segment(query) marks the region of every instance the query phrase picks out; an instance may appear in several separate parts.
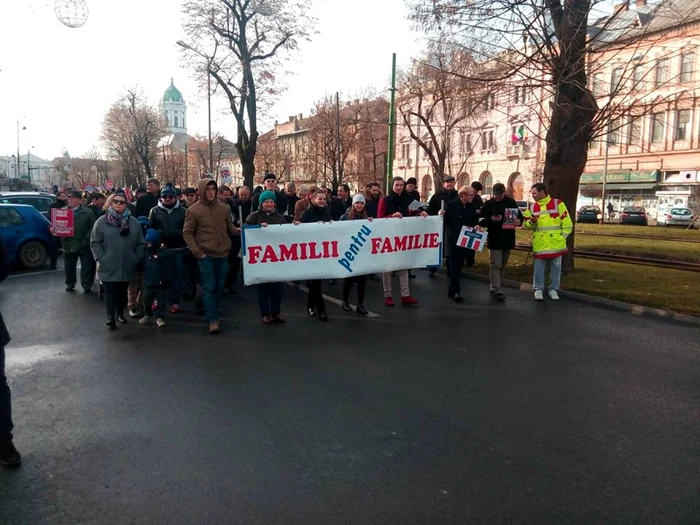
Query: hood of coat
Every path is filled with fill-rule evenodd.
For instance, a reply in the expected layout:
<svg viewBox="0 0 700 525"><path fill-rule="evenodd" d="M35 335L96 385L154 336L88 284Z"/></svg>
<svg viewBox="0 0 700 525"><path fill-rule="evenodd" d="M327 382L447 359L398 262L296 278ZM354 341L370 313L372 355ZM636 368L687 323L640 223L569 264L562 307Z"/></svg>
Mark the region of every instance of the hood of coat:
<svg viewBox="0 0 700 525"><path fill-rule="evenodd" d="M158 201L157 207L164 210L169 214L180 207L180 201L176 200L174 205L173 206L169 208L164 205L162 201Z"/></svg>
<svg viewBox="0 0 700 525"><path fill-rule="evenodd" d="M198 192L199 196L198 201L204 205L210 206L217 202L217 198L216 193L213 201L208 201L205 196L206 192L206 188L210 183L214 183L216 191L218 193L218 186L215 180L211 178L204 178L199 181L198 186Z"/></svg>

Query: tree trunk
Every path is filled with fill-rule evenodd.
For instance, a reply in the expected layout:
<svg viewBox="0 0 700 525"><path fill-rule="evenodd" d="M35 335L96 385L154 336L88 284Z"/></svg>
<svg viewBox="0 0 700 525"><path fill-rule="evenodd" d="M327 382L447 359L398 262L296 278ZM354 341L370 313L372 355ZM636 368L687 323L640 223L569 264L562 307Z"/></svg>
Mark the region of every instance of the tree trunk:
<svg viewBox="0 0 700 525"><path fill-rule="evenodd" d="M252 156L241 155L239 156L242 168L243 178L243 184L249 187L252 192L253 188L255 171L254 160Z"/></svg>

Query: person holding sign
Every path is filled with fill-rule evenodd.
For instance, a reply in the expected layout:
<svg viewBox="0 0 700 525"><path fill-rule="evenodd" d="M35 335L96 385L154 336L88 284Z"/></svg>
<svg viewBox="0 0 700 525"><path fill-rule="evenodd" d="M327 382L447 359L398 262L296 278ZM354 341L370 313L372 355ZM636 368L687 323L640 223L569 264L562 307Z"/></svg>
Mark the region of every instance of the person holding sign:
<svg viewBox="0 0 700 525"><path fill-rule="evenodd" d="M94 274L93 259L90 249L90 235L96 220L94 214L82 204L82 192L74 190L68 194L68 205L66 209L71 210L73 214L73 236L63 236L62 243L64 258L64 266L66 278L66 292L74 292L77 280L77 261L81 261L81 284L85 293L90 293L94 282ZM60 234L56 230L52 226L52 234Z"/></svg>
<svg viewBox="0 0 700 525"><path fill-rule="evenodd" d="M357 285L358 302L356 309L356 313L360 315L368 315L368 312L364 306L364 300L366 289L367 279L367 275L359 275L354 277L350 277L343 280L343 285L342 294L343 298L342 307L344 311L352 311L349 301L350 290L353 284ZM366 209L366 199L363 194L359 193L352 198L352 204L349 210L341 216L340 221L351 220L373 220L368 215Z"/></svg>
<svg viewBox="0 0 700 525"><path fill-rule="evenodd" d="M463 226L471 227L478 230L478 222L479 218L477 206L473 203L476 192L472 187L464 186L458 190L458 198L447 202L444 209L437 212L444 217L445 235L444 253L447 258L449 282L448 298L453 299L458 303L463 301L460 284L462 268L465 262L474 251L457 245Z"/></svg>
<svg viewBox="0 0 700 525"><path fill-rule="evenodd" d="M490 293L493 298L500 301L505 301L505 295L501 289L503 271L507 264L511 252L515 247L516 239L515 228L522 224L523 216L520 212L516 201L506 195L506 189L503 184L498 183L493 186L492 193L492 198L483 205L479 224L488 230L488 245L490 256Z"/></svg>
<svg viewBox="0 0 700 525"><path fill-rule="evenodd" d="M327 204L327 198L325 190L317 190L313 196L310 207L301 214L300 223L332 222L332 217L331 212ZM308 314L312 316L318 314L318 318L323 322L327 322L329 318L327 314L322 289L322 279L315 279L308 282L308 289L307 306Z"/></svg>

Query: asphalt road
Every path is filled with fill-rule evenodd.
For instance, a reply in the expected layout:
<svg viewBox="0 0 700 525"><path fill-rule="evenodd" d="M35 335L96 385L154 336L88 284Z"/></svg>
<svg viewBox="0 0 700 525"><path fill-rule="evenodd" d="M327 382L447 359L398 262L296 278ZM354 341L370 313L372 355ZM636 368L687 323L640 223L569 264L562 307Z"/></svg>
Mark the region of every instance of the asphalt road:
<svg viewBox="0 0 700 525"><path fill-rule="evenodd" d="M465 281L466 303L460 307L446 298L446 276L429 279L424 271L410 284L421 305L416 309L383 307L379 283L371 282L367 307L378 316L363 319L330 303L328 325L304 315L303 293L288 286L283 306L289 322L283 326L262 326L252 290L224 299L223 334L207 336L205 320L192 314L192 302L163 329L130 323L114 332L106 330L102 303L94 296L64 293L61 272L13 276L0 286L0 306L13 336L7 364L14 396L16 444L25 457L21 470L0 470L0 524L388 524L463 523L506 524L700 524L700 330L569 301L534 303L529 295L511 291L506 305L490 303L486 284ZM325 287L326 294L340 294L340 284Z"/></svg>

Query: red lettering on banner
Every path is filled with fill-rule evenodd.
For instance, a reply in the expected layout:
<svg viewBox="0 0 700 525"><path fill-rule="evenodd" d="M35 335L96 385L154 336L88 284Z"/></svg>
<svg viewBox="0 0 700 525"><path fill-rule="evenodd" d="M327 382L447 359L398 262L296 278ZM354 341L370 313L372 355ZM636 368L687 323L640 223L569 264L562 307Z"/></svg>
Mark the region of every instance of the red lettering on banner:
<svg viewBox="0 0 700 525"><path fill-rule="evenodd" d="M298 246L296 242L290 246L284 245L285 244L280 245L280 262L283 262L289 260L295 261L298 260Z"/></svg>
<svg viewBox="0 0 700 525"><path fill-rule="evenodd" d="M261 251L262 251L262 247L260 246L249 246L247 249L249 257L249 263L252 264L256 264Z"/></svg>
<svg viewBox="0 0 700 525"><path fill-rule="evenodd" d="M408 236L408 243L407 250L412 250L413 248L414 241L413 236Z"/></svg>
<svg viewBox="0 0 700 525"><path fill-rule="evenodd" d="M271 262L279 262L279 259L273 247L269 245L267 246L266 246L264 254L260 262L264 264L264 263Z"/></svg>
<svg viewBox="0 0 700 525"><path fill-rule="evenodd" d="M384 240L382 248L381 253L387 253L387 252L391 253L394 251L392 246L391 243L391 239L387 237Z"/></svg>
<svg viewBox="0 0 700 525"><path fill-rule="evenodd" d="M438 241L439 237L439 233L430 233L429 236L430 239L427 247L432 248L437 248L439 247L439 243Z"/></svg>
<svg viewBox="0 0 700 525"><path fill-rule="evenodd" d="M434 249L439 247L439 233L426 233L424 234L419 234L403 236L385 237L374 237L368 240L371 242L371 253L374 255L378 254L391 253L399 251L408 251L422 249Z"/></svg>
<svg viewBox="0 0 700 525"><path fill-rule="evenodd" d="M421 236L422 235L419 234L415 235L415 240L414 249L419 249L423 248L423 244L421 241Z"/></svg>
<svg viewBox="0 0 700 525"><path fill-rule="evenodd" d="M381 238L377 237L370 239L371 245L372 245L371 250L371 254L376 255L379 251L379 250L381 243Z"/></svg>
<svg viewBox="0 0 700 525"><path fill-rule="evenodd" d="M331 257L336 258L340 257L339 256L339 242L337 241L331 241L332 252Z"/></svg>
<svg viewBox="0 0 700 525"><path fill-rule="evenodd" d="M308 259L307 252L306 247L307 249L307 245L306 243L302 243L298 246L300 246L301 252L300 259L302 260L306 260Z"/></svg>
<svg viewBox="0 0 700 525"><path fill-rule="evenodd" d="M319 259L323 258L321 254L316 251L317 242L310 242L309 244L308 242L309 248L309 259Z"/></svg>
<svg viewBox="0 0 700 525"><path fill-rule="evenodd" d="M397 237L396 235L394 238L395 250L398 251L406 251L407 249L407 236Z"/></svg>

